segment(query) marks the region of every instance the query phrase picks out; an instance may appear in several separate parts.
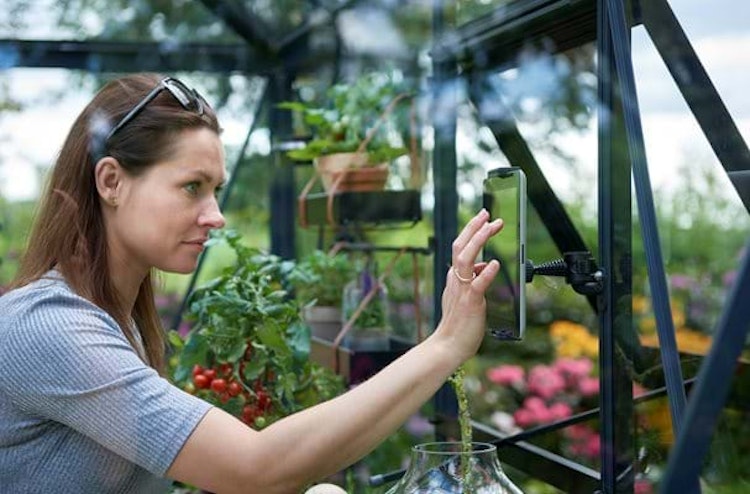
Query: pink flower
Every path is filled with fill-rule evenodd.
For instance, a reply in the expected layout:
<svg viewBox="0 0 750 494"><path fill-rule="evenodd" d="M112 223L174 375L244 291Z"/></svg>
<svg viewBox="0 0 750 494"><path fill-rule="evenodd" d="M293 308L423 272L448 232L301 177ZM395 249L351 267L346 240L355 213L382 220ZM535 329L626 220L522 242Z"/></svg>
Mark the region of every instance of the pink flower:
<svg viewBox="0 0 750 494"><path fill-rule="evenodd" d="M573 441L580 442L586 439L590 436L593 431L588 426L581 424L575 424L564 429L564 433L567 437Z"/></svg>
<svg viewBox="0 0 750 494"><path fill-rule="evenodd" d="M599 457L601 452L601 442L599 434L593 433L588 439L585 443L584 450L584 456L589 457L587 458L595 459Z"/></svg>
<svg viewBox="0 0 750 494"><path fill-rule="evenodd" d="M595 459L600 455L601 450L600 435L588 426L581 424L577 424L565 429L565 435L572 442L567 446L570 453L574 455L586 458Z"/></svg>
<svg viewBox="0 0 750 494"><path fill-rule="evenodd" d="M535 418L533 412L529 410L524 408L520 408L514 412L513 417L514 421L519 427L524 428L531 426L535 423Z"/></svg>
<svg viewBox="0 0 750 494"><path fill-rule="evenodd" d="M646 393L647 392L646 388L645 388L639 384L634 382L632 388L632 392L634 397L637 397L642 395Z"/></svg>
<svg viewBox="0 0 750 494"><path fill-rule="evenodd" d="M537 365L530 370L528 381L528 388L530 392L536 394L545 399L549 399L564 390L565 386L565 380L558 372L551 367L541 365Z"/></svg>
<svg viewBox="0 0 750 494"><path fill-rule="evenodd" d="M524 401L522 409L529 411L531 415L530 420L536 424L542 424L550 422L553 420L553 416L550 410L539 396L529 396Z"/></svg>
<svg viewBox="0 0 750 494"><path fill-rule="evenodd" d="M521 366L513 365L501 365L487 370L486 374L488 379L494 384L503 385L508 385L519 384L523 382L525 373L523 368Z"/></svg>
<svg viewBox="0 0 750 494"><path fill-rule="evenodd" d="M641 478L635 480L634 487L634 494L653 494L654 490L652 484L646 479Z"/></svg>
<svg viewBox="0 0 750 494"><path fill-rule="evenodd" d="M593 363L590 359L586 358L573 359L569 358L561 358L554 363L553 367L559 372L565 376L576 379L588 376L593 369Z"/></svg>
<svg viewBox="0 0 750 494"><path fill-rule="evenodd" d="M570 417L572 414L572 409L568 404L559 402L552 404L549 408L549 410L553 420L561 420Z"/></svg>
<svg viewBox="0 0 750 494"><path fill-rule="evenodd" d="M523 407L529 410L534 412L545 409L547 408L545 402L540 397L536 396L530 396L525 399L523 403Z"/></svg>
<svg viewBox="0 0 750 494"><path fill-rule="evenodd" d="M592 377L587 377L580 380L578 384L578 391L581 395L585 397L592 396L598 394L599 390L599 379Z"/></svg>

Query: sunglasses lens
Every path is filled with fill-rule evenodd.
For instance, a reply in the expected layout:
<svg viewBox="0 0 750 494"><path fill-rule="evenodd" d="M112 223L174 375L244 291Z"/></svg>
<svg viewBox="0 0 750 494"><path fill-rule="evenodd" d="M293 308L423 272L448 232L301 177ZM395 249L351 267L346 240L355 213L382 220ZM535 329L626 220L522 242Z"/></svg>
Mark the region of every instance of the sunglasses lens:
<svg viewBox="0 0 750 494"><path fill-rule="evenodd" d="M161 81L159 85L148 94L127 114L114 126L105 139L106 143L117 132L132 120L152 101L165 89L176 99L185 110L194 112L199 115L203 115L205 109L208 105L202 97L194 90L188 87L178 80L172 78L168 78Z"/></svg>
<svg viewBox="0 0 750 494"><path fill-rule="evenodd" d="M164 81L164 85L185 109L202 114L203 112L203 105L199 97L195 91L189 88L179 81L172 79Z"/></svg>

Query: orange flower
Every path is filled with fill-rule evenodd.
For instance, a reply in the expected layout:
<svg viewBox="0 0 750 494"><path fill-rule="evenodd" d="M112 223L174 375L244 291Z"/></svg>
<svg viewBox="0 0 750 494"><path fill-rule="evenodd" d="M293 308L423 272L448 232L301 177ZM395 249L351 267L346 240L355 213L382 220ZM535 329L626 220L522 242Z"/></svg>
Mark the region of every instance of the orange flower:
<svg viewBox="0 0 750 494"><path fill-rule="evenodd" d="M565 357L576 358L584 356L595 358L598 354L598 340L595 336L591 334L585 326L569 321L561 320L553 322L550 326L550 332L552 339L556 346L556 352L559 357Z"/></svg>

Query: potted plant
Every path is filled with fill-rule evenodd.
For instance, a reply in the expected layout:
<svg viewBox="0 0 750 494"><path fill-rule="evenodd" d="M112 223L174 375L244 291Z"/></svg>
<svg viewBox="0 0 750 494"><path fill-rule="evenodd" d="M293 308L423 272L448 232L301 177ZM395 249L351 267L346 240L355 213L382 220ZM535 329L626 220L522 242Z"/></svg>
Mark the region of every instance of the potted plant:
<svg viewBox="0 0 750 494"><path fill-rule="evenodd" d="M333 341L342 328L342 299L345 286L354 276L356 272L350 259L344 253L328 254L320 250L316 250L299 260L289 274L289 282L294 289L295 297L302 306L303 318L312 331L312 335L328 341Z"/></svg>
<svg viewBox="0 0 750 494"><path fill-rule="evenodd" d="M222 235L236 253L236 263L224 269L221 275L195 290L191 296L187 318L192 321L192 328L184 339L173 331L168 335L175 352L170 360L172 380L185 389L222 408L253 427L261 428L284 416L333 397L343 391L343 381L331 371L309 360L310 334L301 318L298 306L284 288L293 263L242 245L239 234L229 231ZM215 238L208 242L216 242L221 238Z"/></svg>
<svg viewBox="0 0 750 494"><path fill-rule="evenodd" d="M394 336L413 343L418 342L429 330L431 326L432 311L431 280L424 274L430 271L423 265L415 265L413 256L404 256L397 260L390 274L385 280L388 291L390 311L390 322ZM415 279L415 270L417 271Z"/></svg>
<svg viewBox="0 0 750 494"><path fill-rule="evenodd" d="M301 148L291 150L286 153L292 160L313 161L327 191L334 189L338 191L378 190L384 187L389 171L389 162L408 153L407 148L394 141L394 132L388 132L388 126L384 124L390 121L398 102L410 95L389 77L375 73L362 77L351 83L340 83L329 88L324 103L295 101L281 103L279 107L291 110L301 118L301 123L312 133L312 138Z"/></svg>
<svg viewBox="0 0 750 494"><path fill-rule="evenodd" d="M350 323L351 327L344 340L344 345L354 350L365 350L369 351L388 350L390 345L389 340L390 327L389 318L389 304L387 288L378 278L374 268L374 262L368 259L357 278L347 284L344 293L343 318L344 324Z"/></svg>

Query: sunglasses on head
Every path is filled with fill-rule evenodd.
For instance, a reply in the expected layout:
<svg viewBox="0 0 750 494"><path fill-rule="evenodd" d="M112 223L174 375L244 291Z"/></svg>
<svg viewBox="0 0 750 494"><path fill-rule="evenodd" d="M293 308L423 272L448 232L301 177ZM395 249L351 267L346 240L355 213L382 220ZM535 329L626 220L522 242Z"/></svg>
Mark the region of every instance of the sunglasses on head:
<svg viewBox="0 0 750 494"><path fill-rule="evenodd" d="M106 137L105 142L130 122L152 101L164 90L168 91L181 105L186 110L202 115L207 104L200 94L177 79L169 77L164 79L153 89L115 125Z"/></svg>

